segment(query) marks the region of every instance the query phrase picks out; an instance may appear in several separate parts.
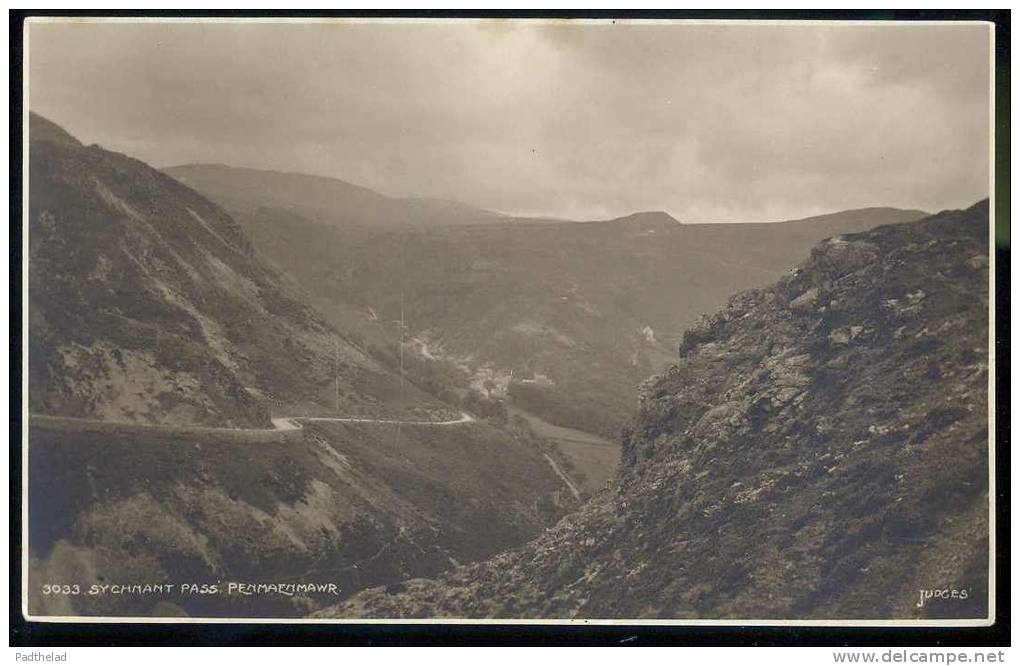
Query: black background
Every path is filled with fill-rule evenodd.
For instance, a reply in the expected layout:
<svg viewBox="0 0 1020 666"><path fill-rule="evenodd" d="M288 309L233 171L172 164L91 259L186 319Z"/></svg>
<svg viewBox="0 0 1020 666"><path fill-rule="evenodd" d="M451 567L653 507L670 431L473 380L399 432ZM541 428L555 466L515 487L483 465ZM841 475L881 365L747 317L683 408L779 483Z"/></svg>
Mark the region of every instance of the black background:
<svg viewBox="0 0 1020 666"><path fill-rule="evenodd" d="M26 621L21 611L22 503L22 277L22 165L23 25L28 16L293 17L554 18L625 18L819 20L975 20L995 22L996 183L995 204L997 227L1009 229L1009 147L1010 13L1006 10L817 10L659 11L607 10L589 11L435 10L419 11L273 12L188 10L152 12L136 11L12 10L10 14L10 368L10 615L9 639L12 646L308 645L623 645L762 646L793 645L818 646L1009 646L1010 611L1009 360L1010 249L1008 237L997 242L995 263L996 511L996 621L993 626L972 628L942 627L677 626L618 625L314 624L149 624L43 623Z"/></svg>

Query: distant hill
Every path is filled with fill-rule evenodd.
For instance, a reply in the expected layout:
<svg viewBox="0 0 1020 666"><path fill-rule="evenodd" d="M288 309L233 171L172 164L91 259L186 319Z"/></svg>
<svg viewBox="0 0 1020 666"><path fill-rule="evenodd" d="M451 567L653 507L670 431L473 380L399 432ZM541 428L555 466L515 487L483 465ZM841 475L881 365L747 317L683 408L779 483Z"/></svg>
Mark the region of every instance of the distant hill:
<svg viewBox="0 0 1020 666"><path fill-rule="evenodd" d="M646 231L653 229L668 229L680 223L670 215L663 211L643 211L610 220L606 223L628 224L642 227Z"/></svg>
<svg viewBox="0 0 1020 666"><path fill-rule="evenodd" d="M612 484L580 510L526 546L431 580L406 580L395 595L374 588L322 613L324 617L403 617L895 619L986 617L988 598L988 201L963 211L947 211L912 224L892 224L819 242L797 269L767 287L735 294L722 309L700 320L683 335L677 364L641 385L639 415L625 436L622 468ZM944 599L932 598L931 588L956 591Z"/></svg>
<svg viewBox="0 0 1020 666"><path fill-rule="evenodd" d="M501 214L453 201L422 198L394 198L338 179L311 175L231 167L217 164L193 164L167 168L163 171L229 209L248 212L263 208L282 208L300 214L308 219L333 226L363 226L373 228L399 227L407 225L418 228L481 223L504 218Z"/></svg>
<svg viewBox="0 0 1020 666"><path fill-rule="evenodd" d="M772 224L782 224L791 229L816 232L820 231L831 234L847 233L850 228L861 227L870 228L876 218L886 219L885 224L893 224L913 221L930 215L930 213L915 209L901 209L886 207L867 207L858 209L853 209L781 222Z"/></svg>

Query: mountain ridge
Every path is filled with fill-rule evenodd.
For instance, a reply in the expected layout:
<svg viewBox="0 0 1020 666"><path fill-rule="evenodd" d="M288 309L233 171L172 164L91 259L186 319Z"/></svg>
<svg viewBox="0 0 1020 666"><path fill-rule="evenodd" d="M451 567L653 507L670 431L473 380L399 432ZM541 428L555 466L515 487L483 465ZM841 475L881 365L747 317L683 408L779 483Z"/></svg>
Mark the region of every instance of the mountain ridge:
<svg viewBox="0 0 1020 666"><path fill-rule="evenodd" d="M336 177L295 171L286 171L235 166L223 163L186 163L159 168L163 172L183 181L230 209L230 202L252 208L252 199L237 198L224 186L223 177L229 175L244 175L257 179L270 190L283 187L279 180L296 181L304 180L327 188L332 186L381 201L396 202L411 206L424 206L426 216L441 214L444 210L453 213L452 225L497 222L519 224L578 224L636 222L671 223L693 226L724 224L729 225L789 224L794 225L809 223L825 225L853 216L900 214L918 217L930 215L927 211L889 206L871 206L833 211L795 218L762 222L701 222L694 220L681 222L668 211L657 209L641 210L609 218L582 218L574 219L557 216L511 214L473 205L454 199L430 197L395 196ZM294 207L295 201L292 197L288 200L263 201L255 207Z"/></svg>
<svg viewBox="0 0 1020 666"><path fill-rule="evenodd" d="M329 225L346 225L388 228L403 225L430 227L437 224L472 224L505 217L501 214L457 201L419 197L394 197L338 178L294 172L287 172L214 164L186 164L162 169L169 175L188 184L228 208L247 211L274 207L293 208L310 219Z"/></svg>

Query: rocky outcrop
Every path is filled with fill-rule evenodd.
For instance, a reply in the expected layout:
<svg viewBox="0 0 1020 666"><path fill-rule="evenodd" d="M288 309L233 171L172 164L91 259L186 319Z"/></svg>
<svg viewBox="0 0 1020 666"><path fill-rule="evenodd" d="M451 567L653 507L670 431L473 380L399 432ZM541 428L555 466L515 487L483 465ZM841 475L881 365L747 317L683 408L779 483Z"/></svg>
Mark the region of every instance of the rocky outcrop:
<svg viewBox="0 0 1020 666"><path fill-rule="evenodd" d="M987 609L988 523L988 206L984 201L967 210L944 212L916 223L886 226L821 242L800 268L769 288L740 293L683 337L678 363L640 388L640 414L625 435L623 465L614 483L580 510L525 547L432 580L407 581L397 594L370 589L323 613L330 616L379 616L667 618L835 618L984 617ZM923 589L958 591L920 604Z"/></svg>

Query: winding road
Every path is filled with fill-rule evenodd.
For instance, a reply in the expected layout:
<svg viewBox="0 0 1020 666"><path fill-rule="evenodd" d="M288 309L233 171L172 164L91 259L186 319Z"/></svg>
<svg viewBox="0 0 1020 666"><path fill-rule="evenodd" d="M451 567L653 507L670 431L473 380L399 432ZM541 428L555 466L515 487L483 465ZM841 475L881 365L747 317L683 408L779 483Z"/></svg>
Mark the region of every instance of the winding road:
<svg viewBox="0 0 1020 666"><path fill-rule="evenodd" d="M377 419L358 417L312 417L298 416L273 418L272 422L276 430L300 430L302 427L298 421L332 422L347 423L368 423L402 425L435 426L449 426L474 422L475 418L463 411L458 419L442 421L408 420L390 419Z"/></svg>
<svg viewBox="0 0 1020 666"><path fill-rule="evenodd" d="M441 421L382 419L359 417L327 417L293 416L271 418L273 428L238 428L216 427L180 424L165 424L92 419L39 414L29 414L29 427L68 432L135 433L153 433L164 436L181 436L183 442L188 437L198 435L210 435L241 443L264 443L279 442L281 437L287 441L299 439L303 428L299 421L303 421L420 426L452 426L474 422L476 418L462 411L460 418Z"/></svg>

